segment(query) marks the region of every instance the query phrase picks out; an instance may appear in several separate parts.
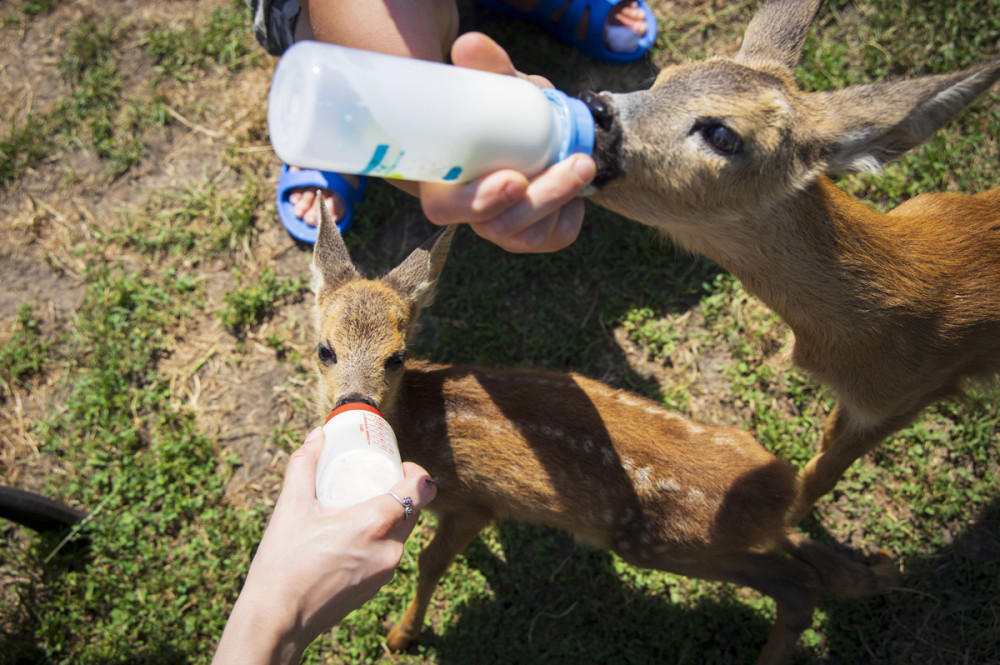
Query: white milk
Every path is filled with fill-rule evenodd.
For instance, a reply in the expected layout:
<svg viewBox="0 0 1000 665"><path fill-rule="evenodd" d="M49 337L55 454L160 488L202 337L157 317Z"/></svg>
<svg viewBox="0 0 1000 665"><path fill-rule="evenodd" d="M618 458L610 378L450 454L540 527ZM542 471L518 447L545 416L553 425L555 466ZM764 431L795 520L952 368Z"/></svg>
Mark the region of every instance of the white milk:
<svg viewBox="0 0 1000 665"><path fill-rule="evenodd" d="M544 91L523 79L409 58L393 56L306 40L290 47L280 59L271 84L268 109L269 136L275 151L286 164L335 172L427 181L464 182L500 168L512 168L531 176L576 152L592 154L594 139L594 119L584 103L552 88Z"/></svg>
<svg viewBox="0 0 1000 665"><path fill-rule="evenodd" d="M325 438L324 447L318 463L316 477L316 495L322 506L334 508L345 508L386 492L404 477L395 436L391 428L376 409L360 402L342 405L332 413L323 427Z"/></svg>

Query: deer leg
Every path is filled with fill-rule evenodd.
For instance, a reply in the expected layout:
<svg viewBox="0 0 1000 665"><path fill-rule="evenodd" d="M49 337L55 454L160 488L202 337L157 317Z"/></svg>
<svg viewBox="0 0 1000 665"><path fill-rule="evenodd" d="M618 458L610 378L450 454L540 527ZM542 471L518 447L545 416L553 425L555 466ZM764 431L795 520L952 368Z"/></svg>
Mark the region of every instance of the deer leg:
<svg viewBox="0 0 1000 665"><path fill-rule="evenodd" d="M832 490L846 470L858 459L875 447L886 437L901 426L899 422L907 419L896 419L880 422L874 425L860 425L842 405L838 403L826 421L820 446L820 451L806 464L797 481L798 489L796 502L790 510L787 522L788 526L794 526L802 520L817 500Z"/></svg>
<svg viewBox="0 0 1000 665"><path fill-rule="evenodd" d="M833 550L799 533L789 532L786 547L790 554L814 568L821 582L823 590L838 596L847 597L864 597L883 592L898 583L899 573L888 552L880 551L867 565L853 561Z"/></svg>
<svg viewBox="0 0 1000 665"><path fill-rule="evenodd" d="M736 566L729 574L734 582L756 589L776 600L776 614L774 626L756 661L756 665L777 665L790 660L800 636L811 625L821 583L815 571L803 563L775 553L745 553L734 562Z"/></svg>
<svg viewBox="0 0 1000 665"><path fill-rule="evenodd" d="M822 582L812 566L776 550L763 552L731 551L715 554L706 551L680 561L672 555L663 560L649 559L630 561L635 564L701 579L732 583L752 588L774 599L777 611L774 625L766 643L756 661L757 665L778 665L788 662L802 633L811 625Z"/></svg>
<svg viewBox="0 0 1000 665"><path fill-rule="evenodd" d="M782 546L793 558L776 551L731 553L715 559L692 565L687 572L702 578L733 582L753 588L776 600L776 616L774 626L757 660L757 665L776 665L790 660L801 634L811 625L820 590L841 596L856 597L873 595L891 587L895 583L894 568L885 556L872 567L851 561L832 550L798 533L789 532Z"/></svg>
<svg viewBox="0 0 1000 665"><path fill-rule="evenodd" d="M403 651L416 639L421 630L425 614L434 591L440 579L457 554L464 550L475 537L491 520L483 515L455 514L439 514L437 528L431 541L422 551L418 560L418 580L416 592L401 620L388 632L387 641L389 648L395 651Z"/></svg>

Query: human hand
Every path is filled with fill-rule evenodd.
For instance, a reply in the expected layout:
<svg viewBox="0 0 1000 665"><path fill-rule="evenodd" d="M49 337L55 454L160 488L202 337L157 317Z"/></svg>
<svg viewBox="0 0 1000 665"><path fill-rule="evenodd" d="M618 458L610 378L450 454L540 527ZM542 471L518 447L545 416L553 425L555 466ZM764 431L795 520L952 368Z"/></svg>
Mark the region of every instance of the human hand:
<svg viewBox="0 0 1000 665"><path fill-rule="evenodd" d="M581 228L584 214L584 202L578 197L596 175L596 165L590 156L575 154L530 179L520 172L508 169L497 171L461 185L449 185L437 183L419 183L419 194L425 214L433 222L440 225L468 223L477 234L511 252L547 252L559 250L575 241ZM452 46L451 57L454 65L524 78L541 87L553 87L544 77L524 75L516 70L505 50L486 35L472 32L461 35Z"/></svg>
<svg viewBox="0 0 1000 665"><path fill-rule="evenodd" d="M404 462L404 478L391 489L398 497L412 497L414 514L406 520L401 503L386 493L350 508L335 510L322 507L315 497L315 471L325 436L319 427L308 436L302 447L290 455L283 487L224 632L213 663L296 663L307 645L377 593L390 579L403 554L403 544L416 523L417 513L435 497L437 490L421 466Z"/></svg>

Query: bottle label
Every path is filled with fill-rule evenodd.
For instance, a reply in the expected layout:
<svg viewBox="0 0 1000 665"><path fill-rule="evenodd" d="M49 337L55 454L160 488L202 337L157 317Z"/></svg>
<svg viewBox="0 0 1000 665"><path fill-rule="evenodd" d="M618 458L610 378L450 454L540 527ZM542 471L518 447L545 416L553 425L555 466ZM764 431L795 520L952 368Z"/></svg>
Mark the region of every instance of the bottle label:
<svg viewBox="0 0 1000 665"><path fill-rule="evenodd" d="M376 448L391 456L396 454L394 442L394 437L386 421L372 414L362 412L363 420L360 426L362 432L366 435L369 446Z"/></svg>
<svg viewBox="0 0 1000 665"><path fill-rule="evenodd" d="M404 152L399 149L395 149L390 152L390 146L387 144L379 144L376 147L367 165L361 172L361 174L382 177L393 177L400 178L400 175L394 173L396 167L403 156Z"/></svg>
<svg viewBox="0 0 1000 665"><path fill-rule="evenodd" d="M388 178L404 179L404 176L396 171L397 167L405 154L405 150L399 149L392 150L388 144L378 144L375 149L370 160L364 169L359 174ZM462 173L462 166L452 166L441 178L444 182L456 181Z"/></svg>

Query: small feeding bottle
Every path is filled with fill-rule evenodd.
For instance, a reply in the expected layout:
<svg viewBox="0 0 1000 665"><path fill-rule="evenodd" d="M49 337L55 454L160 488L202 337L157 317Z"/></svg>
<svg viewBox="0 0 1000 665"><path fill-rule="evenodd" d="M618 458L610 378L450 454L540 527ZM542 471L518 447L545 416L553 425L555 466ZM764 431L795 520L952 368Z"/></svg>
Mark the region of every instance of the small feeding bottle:
<svg viewBox="0 0 1000 665"><path fill-rule="evenodd" d="M316 471L316 495L321 505L332 508L345 508L386 492L404 477L395 434L378 410L364 403L346 403L332 412L323 427L325 441Z"/></svg>
<svg viewBox="0 0 1000 665"><path fill-rule="evenodd" d="M328 171L424 181L465 182L500 168L513 168L531 177L576 152L592 154L594 144L594 119L586 104L555 89L542 89L521 78L410 58L389 55L311 41L299 41L286 50L276 68L269 93L268 126L274 152L287 164Z"/></svg>

